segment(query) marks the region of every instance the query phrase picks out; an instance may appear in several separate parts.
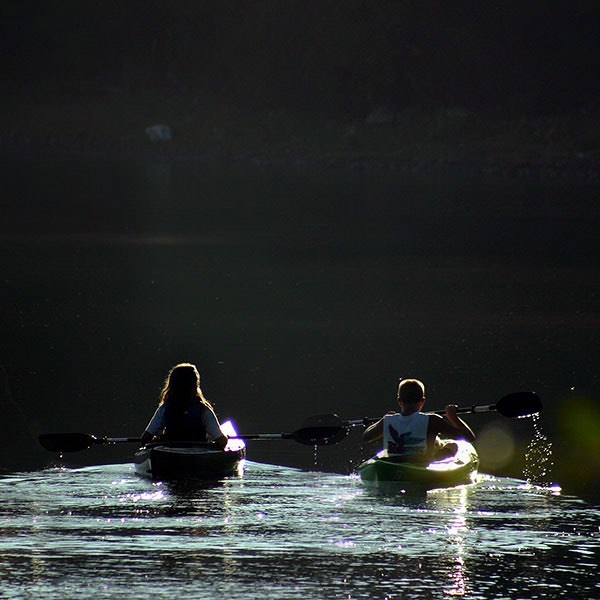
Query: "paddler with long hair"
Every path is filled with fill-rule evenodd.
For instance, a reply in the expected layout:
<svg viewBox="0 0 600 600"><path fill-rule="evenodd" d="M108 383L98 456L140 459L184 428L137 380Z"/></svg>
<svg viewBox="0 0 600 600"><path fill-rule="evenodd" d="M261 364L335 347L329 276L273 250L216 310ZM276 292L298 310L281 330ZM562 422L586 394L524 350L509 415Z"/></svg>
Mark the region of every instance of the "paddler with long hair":
<svg viewBox="0 0 600 600"><path fill-rule="evenodd" d="M389 413L365 430L362 437L365 442L371 442L383 439L383 446L389 455L401 456L405 459L417 461L427 461L437 457L437 452L454 453L456 444L444 445L443 439L464 439L470 442L474 441L475 435L471 429L457 414L457 405L445 405L445 418L435 414L421 412L425 403L425 385L417 379L402 379L398 388L397 398L400 413Z"/></svg>
<svg viewBox="0 0 600 600"><path fill-rule="evenodd" d="M141 437L142 445L156 440L181 441L214 442L216 446L222 449L227 445L227 438L221 430L219 421L211 404L204 396L200 387L200 376L196 366L190 363L180 363L173 367L169 372L161 391L159 405Z"/></svg>

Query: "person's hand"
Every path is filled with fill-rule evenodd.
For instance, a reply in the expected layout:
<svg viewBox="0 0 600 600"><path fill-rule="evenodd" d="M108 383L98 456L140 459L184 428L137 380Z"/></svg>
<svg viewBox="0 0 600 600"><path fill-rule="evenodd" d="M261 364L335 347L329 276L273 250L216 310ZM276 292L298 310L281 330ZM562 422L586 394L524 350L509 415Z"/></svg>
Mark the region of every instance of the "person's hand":
<svg viewBox="0 0 600 600"><path fill-rule="evenodd" d="M450 404L445 406L445 413L446 415L449 419L456 418L458 406L453 404Z"/></svg>

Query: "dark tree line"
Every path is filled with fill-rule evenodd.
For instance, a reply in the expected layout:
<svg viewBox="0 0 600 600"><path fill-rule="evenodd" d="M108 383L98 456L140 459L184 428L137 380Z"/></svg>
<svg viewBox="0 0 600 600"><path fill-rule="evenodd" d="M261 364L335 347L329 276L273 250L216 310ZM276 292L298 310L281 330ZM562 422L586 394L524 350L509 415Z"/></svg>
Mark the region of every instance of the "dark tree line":
<svg viewBox="0 0 600 600"><path fill-rule="evenodd" d="M598 29L600 3L596 0L462 1L458 0L24 0L2 4L2 67L5 90L46 89L86 90L115 89L125 93L143 88L248 106L361 113L378 104L402 107L411 105L485 107L541 113L579 106L594 101L597 91Z"/></svg>

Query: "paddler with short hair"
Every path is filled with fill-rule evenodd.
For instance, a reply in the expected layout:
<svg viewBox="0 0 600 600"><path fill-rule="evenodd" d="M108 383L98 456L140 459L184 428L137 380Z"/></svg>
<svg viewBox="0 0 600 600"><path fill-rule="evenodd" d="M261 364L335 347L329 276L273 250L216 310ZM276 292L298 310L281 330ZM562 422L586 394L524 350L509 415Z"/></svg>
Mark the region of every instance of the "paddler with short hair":
<svg viewBox="0 0 600 600"><path fill-rule="evenodd" d="M461 439L471 442L476 438L471 428L457 414L457 406L452 404L445 406L445 418L435 414L421 412L425 403L425 385L418 379L401 379L398 388L397 398L400 413L388 413L375 423L366 428L363 434L363 441L372 442L383 439L384 450L390 455L399 455L410 460L429 460L433 458L434 452L440 448L440 438Z"/></svg>

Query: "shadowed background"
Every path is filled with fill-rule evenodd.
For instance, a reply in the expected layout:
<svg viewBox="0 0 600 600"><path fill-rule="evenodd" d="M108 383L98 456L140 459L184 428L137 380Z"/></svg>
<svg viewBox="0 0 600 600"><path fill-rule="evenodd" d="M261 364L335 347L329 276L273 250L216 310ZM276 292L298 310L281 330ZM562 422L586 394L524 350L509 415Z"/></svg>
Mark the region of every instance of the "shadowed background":
<svg viewBox="0 0 600 600"><path fill-rule="evenodd" d="M393 408L398 377L415 376L427 382L429 406L493 403L508 392L534 389L548 406L542 421L557 462L554 478L571 490L593 493L598 473L598 179L596 2L517 3L361 2L54 2L42 4L4 2L0 142L3 155L0 231L0 398L3 414L2 469L48 464L31 439L41 431L81 430L106 435L137 435L149 419L168 368L180 360L198 363L205 392L222 418L232 416L241 432L294 430L308 415L332 411L348 418L378 415ZM481 415L469 420L479 432L484 469L520 476L532 423ZM290 442L250 446L254 460L346 471L374 449L362 447L356 430L344 444L317 452ZM128 460L130 449L121 446L68 457L75 463ZM173 136L163 143L150 143L144 129L164 122Z"/></svg>
<svg viewBox="0 0 600 600"><path fill-rule="evenodd" d="M357 175L256 169L204 171L194 167L128 162L84 163L71 160L12 166L3 173L12 201L5 203L10 230L2 232L2 350L7 388L35 431L83 430L105 435L136 435L147 424L168 367L185 359L199 364L204 390L221 417L232 417L242 433L294 430L307 415L333 411L348 419L379 415L394 407L398 377L417 376L426 381L430 408L438 409L446 403L491 404L510 391L536 390L546 403L543 423L567 468L575 451L578 466L593 459L585 445L598 443L566 417L587 409L593 427L597 393L598 338L595 187L513 183L495 180L425 179L404 175ZM480 414L469 419L477 431L493 427L488 468L514 437L515 451L497 467L520 475L525 446L532 436L531 423ZM312 449L289 442L251 444L252 458L314 467ZM368 451L354 435L346 443L319 451L316 465L344 471ZM98 460L98 449L67 458L78 463ZM120 445L109 456L126 460L130 451Z"/></svg>

